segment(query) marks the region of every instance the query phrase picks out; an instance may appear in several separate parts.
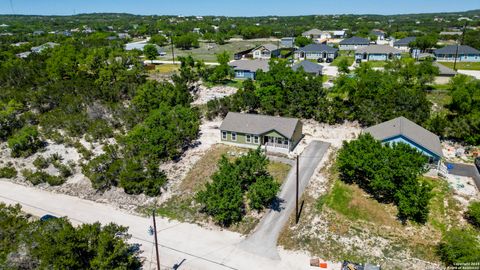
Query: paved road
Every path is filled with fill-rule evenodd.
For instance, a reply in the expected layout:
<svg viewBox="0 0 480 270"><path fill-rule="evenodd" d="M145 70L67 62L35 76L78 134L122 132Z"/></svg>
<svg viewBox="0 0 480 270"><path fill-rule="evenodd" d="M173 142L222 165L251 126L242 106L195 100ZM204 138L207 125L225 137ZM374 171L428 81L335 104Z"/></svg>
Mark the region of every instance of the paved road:
<svg viewBox="0 0 480 270"><path fill-rule="evenodd" d="M480 190L480 174L479 172L474 165L469 164L457 163L448 163L453 165L453 168L449 170L449 173L455 175L469 177L473 178L476 184L478 189Z"/></svg>
<svg viewBox="0 0 480 270"><path fill-rule="evenodd" d="M309 269L309 257L304 254L281 250L281 260L277 261L249 253L240 249L237 244L245 238L239 234L228 231L211 230L187 223L171 222L162 218L157 218L157 225L160 248L160 259L163 269L178 269L183 270L190 269L201 270L206 269L211 270L224 269L263 269L267 270L288 269L296 269L303 270ZM147 260L144 265L144 269L154 269L155 264L151 261L154 257L152 251L154 250L153 237L148 234L148 229L152 224L151 219L129 214L107 205L61 194L57 194L0 180L0 201L9 204L21 203L24 212L40 216L48 213L57 216L67 216L75 224L99 222L106 224L112 222L129 227L129 232L132 236L131 242L142 244L143 255ZM180 267L173 267L180 264Z"/></svg>
<svg viewBox="0 0 480 270"><path fill-rule="evenodd" d="M144 60L144 64L174 64L173 61L174 60ZM205 65L215 66L220 64L217 62L204 62ZM180 64L180 60L179 62L178 59L175 62L175 64Z"/></svg>
<svg viewBox="0 0 480 270"><path fill-rule="evenodd" d="M280 232L287 222L291 214L295 211L296 179L296 165L292 167L287 179L282 186L278 197L280 202L279 205L270 210L263 218L260 222L253 234L239 244L239 247L246 251L272 259L281 259L277 250L277 242ZM300 165L299 169L300 173L299 182L299 198L308 184L310 179L329 147L329 143L318 141L312 141L303 152L299 160Z"/></svg>

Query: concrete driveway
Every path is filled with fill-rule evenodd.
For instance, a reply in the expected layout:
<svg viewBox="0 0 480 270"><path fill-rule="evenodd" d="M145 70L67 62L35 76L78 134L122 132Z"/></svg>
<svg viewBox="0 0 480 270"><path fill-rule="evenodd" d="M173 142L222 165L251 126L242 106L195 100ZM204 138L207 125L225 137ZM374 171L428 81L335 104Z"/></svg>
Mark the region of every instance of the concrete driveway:
<svg viewBox="0 0 480 270"><path fill-rule="evenodd" d="M455 175L469 177L473 178L478 189L479 191L480 189L480 174L476 167L475 166L470 164L456 163L447 163L452 165L453 166L450 170L449 168L449 173Z"/></svg>
<svg viewBox="0 0 480 270"><path fill-rule="evenodd" d="M287 222L290 216L295 210L296 182L296 164L292 168L286 180L282 186L278 199L278 204L275 204L263 218L253 233L240 243L239 247L244 250L252 253L272 259L280 259L277 249L277 241L280 233ZM312 141L306 148L301 155L299 161L300 164L299 169L300 174L299 181L299 199L307 186L312 175L327 151L330 145L329 143L318 141Z"/></svg>

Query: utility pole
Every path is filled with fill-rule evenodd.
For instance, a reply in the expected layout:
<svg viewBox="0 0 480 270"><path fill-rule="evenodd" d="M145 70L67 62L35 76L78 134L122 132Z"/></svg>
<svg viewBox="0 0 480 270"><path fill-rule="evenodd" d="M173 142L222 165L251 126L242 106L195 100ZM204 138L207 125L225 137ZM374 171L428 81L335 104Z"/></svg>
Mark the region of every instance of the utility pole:
<svg viewBox="0 0 480 270"><path fill-rule="evenodd" d="M153 220L154 232L155 248L156 252L157 270L160 270L160 261L159 256L158 243L157 234L156 223L155 214L155 210L153 210L152 213Z"/></svg>
<svg viewBox="0 0 480 270"><path fill-rule="evenodd" d="M298 224L299 218L298 204L299 182L299 155L297 155L296 160L296 205L296 224Z"/></svg>
<svg viewBox="0 0 480 270"><path fill-rule="evenodd" d="M467 23L467 21L466 20L463 28L462 38L461 36L460 44L457 40L456 52L455 54L454 65L453 69L456 71L457 70L456 67L457 60L458 56L459 46L463 44L465 36L466 29Z"/></svg>
<svg viewBox="0 0 480 270"><path fill-rule="evenodd" d="M171 31L170 36L171 45L172 57L173 57L172 60L173 64L175 64L175 60L174 47L173 34Z"/></svg>

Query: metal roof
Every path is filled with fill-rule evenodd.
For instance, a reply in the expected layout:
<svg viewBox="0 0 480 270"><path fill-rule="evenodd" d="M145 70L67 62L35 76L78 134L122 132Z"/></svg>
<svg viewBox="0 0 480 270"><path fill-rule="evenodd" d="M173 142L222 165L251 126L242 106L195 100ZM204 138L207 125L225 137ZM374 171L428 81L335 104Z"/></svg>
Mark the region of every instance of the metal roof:
<svg viewBox="0 0 480 270"><path fill-rule="evenodd" d="M298 49L298 51L307 52L321 52L334 53L338 51L338 49L332 47L324 44L310 44Z"/></svg>
<svg viewBox="0 0 480 270"><path fill-rule="evenodd" d="M401 39L400 39L394 42L393 45L396 46L409 46L410 43L416 40L416 37L406 37Z"/></svg>
<svg viewBox="0 0 480 270"><path fill-rule="evenodd" d="M435 55L442 54L456 54L457 50L457 45L451 45L435 50L434 53ZM458 48L458 54L480 54L480 51L467 45L459 45Z"/></svg>
<svg viewBox="0 0 480 270"><path fill-rule="evenodd" d="M388 45L370 45L356 50L355 53L359 53L376 54L399 54L402 52L401 51Z"/></svg>
<svg viewBox="0 0 480 270"><path fill-rule="evenodd" d="M266 72L269 71L269 61L267 60L263 60L257 59L253 60L241 59L243 60L238 60L230 62L229 65L233 67L236 70L245 70L253 72L255 72L260 69L261 70Z"/></svg>
<svg viewBox="0 0 480 270"><path fill-rule="evenodd" d="M313 73L317 74L322 72L323 66L320 65L307 60L304 60L292 66L292 68L295 72L296 71L301 67L303 67L303 70L308 73Z"/></svg>
<svg viewBox="0 0 480 270"><path fill-rule="evenodd" d="M368 45L370 44L370 40L368 40L368 39L355 36L354 37L348 38L343 40L338 43L341 45Z"/></svg>
<svg viewBox="0 0 480 270"><path fill-rule="evenodd" d="M320 35L325 32L318 29L312 29L310 30L309 30L305 32L302 33L302 36L319 35Z"/></svg>
<svg viewBox="0 0 480 270"><path fill-rule="evenodd" d="M442 149L439 137L433 133L427 130L406 118L404 117L399 117L388 121L368 128L363 131L369 133L376 139L382 141L396 137L401 135L406 138L423 147L429 151L442 158Z"/></svg>
<svg viewBox="0 0 480 270"><path fill-rule="evenodd" d="M260 135L268 132L274 130L289 139L292 139L296 128L300 120L295 118L291 118L252 114L246 114L233 112L229 112L223 121L219 129L223 131L227 131L243 133L247 134Z"/></svg>

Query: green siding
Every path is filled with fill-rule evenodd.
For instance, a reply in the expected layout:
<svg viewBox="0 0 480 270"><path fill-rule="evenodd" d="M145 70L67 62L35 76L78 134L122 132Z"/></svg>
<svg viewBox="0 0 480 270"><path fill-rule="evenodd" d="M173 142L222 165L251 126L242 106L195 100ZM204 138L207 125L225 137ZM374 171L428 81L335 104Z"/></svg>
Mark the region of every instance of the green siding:
<svg viewBox="0 0 480 270"><path fill-rule="evenodd" d="M273 137L282 138L286 139L285 136L284 136L277 132L273 130L269 132L262 135L262 136L266 136Z"/></svg>
<svg viewBox="0 0 480 270"><path fill-rule="evenodd" d="M261 142L261 138L259 135L259 143L257 144L254 143L254 135L252 135L250 144L246 142L246 134L242 133L236 133L237 135L237 140L235 141L232 140L231 132L227 131L227 138L225 139L224 140L221 132L221 141L236 143L242 144L253 145L259 145Z"/></svg>

